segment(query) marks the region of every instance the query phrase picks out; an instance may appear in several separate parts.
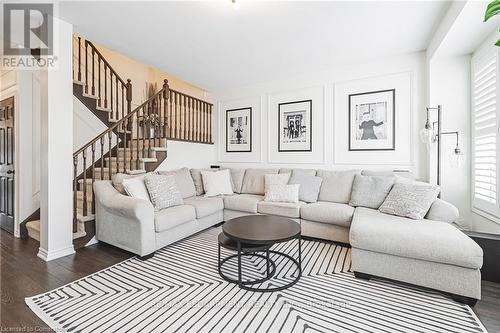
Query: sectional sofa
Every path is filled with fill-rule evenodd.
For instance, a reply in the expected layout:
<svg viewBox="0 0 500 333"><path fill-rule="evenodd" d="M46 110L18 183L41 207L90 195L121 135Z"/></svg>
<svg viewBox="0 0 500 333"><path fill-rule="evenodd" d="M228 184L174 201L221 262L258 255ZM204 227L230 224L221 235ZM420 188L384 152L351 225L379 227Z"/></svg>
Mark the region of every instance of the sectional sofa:
<svg viewBox="0 0 500 333"><path fill-rule="evenodd" d="M156 250L209 227L238 216L253 214L268 214L288 217L300 223L303 236L350 244L352 248L352 269L357 277L367 279L373 276L388 278L450 293L455 300L472 305L481 297L481 282L482 250L476 243L452 224L460 217L457 209L451 204L439 199L434 201L424 220L416 220L384 214L377 210L349 205L354 176L362 172L358 170L340 171L314 170L299 170L323 178L317 202L281 203L264 201L264 174L289 173L295 171L288 169L230 169L234 195L208 198L203 196L204 192L200 169L182 169L161 173L174 175L184 201L183 205L172 207L156 212L150 202L127 196L121 185L122 179L134 176L122 174L115 175L112 181L97 181L94 185L96 200L96 239L132 252L145 259L152 256ZM363 174L374 174L363 170ZM394 175L394 182L400 178Z"/></svg>

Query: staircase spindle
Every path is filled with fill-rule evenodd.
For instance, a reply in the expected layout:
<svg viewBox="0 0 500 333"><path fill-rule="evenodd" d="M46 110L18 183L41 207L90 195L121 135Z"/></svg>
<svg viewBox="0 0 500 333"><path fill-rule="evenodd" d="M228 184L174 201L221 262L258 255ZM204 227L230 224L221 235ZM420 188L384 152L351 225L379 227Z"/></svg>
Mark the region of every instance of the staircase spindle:
<svg viewBox="0 0 500 333"><path fill-rule="evenodd" d="M78 37L78 74L77 78L80 83L81 81L81 37Z"/></svg>
<svg viewBox="0 0 500 333"><path fill-rule="evenodd" d="M105 166L104 161L104 137L103 135L100 139L100 156L101 154L100 161L100 176L101 180L104 180L104 170Z"/></svg>
<svg viewBox="0 0 500 333"><path fill-rule="evenodd" d="M102 58L98 57L98 71L97 69L98 75L98 106L101 107L101 72L101 59Z"/></svg>
<svg viewBox="0 0 500 333"><path fill-rule="evenodd" d="M121 131L120 126L117 129L117 139L115 155L117 156L115 156L116 164L115 162L116 168L115 172L120 172L119 163L119 152L120 138L120 134L123 133L119 131ZM110 173L110 180L112 175Z"/></svg>
<svg viewBox="0 0 500 333"><path fill-rule="evenodd" d="M168 137L171 138L173 137L173 121L172 123L173 118L172 103L173 96L173 92L171 91L169 91L168 95L169 99L168 104L168 117L167 122L168 120Z"/></svg>
<svg viewBox="0 0 500 333"><path fill-rule="evenodd" d="M139 167L139 140L140 134L139 136L140 118L140 112L142 111L142 107L136 114L135 116L136 120L136 153L135 151L136 157L136 168L138 171ZM132 149L132 144L131 147Z"/></svg>
<svg viewBox="0 0 500 333"><path fill-rule="evenodd" d="M113 74L111 70L110 73L110 100L109 98L110 104L109 102L111 111L110 115L111 114L113 118L114 119L118 119L118 115L117 114L115 118L115 111L117 110L113 110L113 86L112 88L113 80Z"/></svg>
<svg viewBox="0 0 500 333"><path fill-rule="evenodd" d="M169 118L169 111L167 99L169 95L168 86L167 84L167 88L167 89L164 90L163 94L163 114L164 118L163 125L164 129L163 130L163 138L166 138L170 136L169 133L170 130L168 126ZM164 83L166 84L168 83L166 82ZM164 86L165 89L165 85Z"/></svg>
<svg viewBox="0 0 500 333"><path fill-rule="evenodd" d="M128 115L131 111L132 92L132 87L131 80L129 79L127 79L127 84L126 88L127 92L126 96L127 104L127 113Z"/></svg>
<svg viewBox="0 0 500 333"><path fill-rule="evenodd" d="M109 179L111 179L112 169L112 131L108 132L108 155L109 159L108 170L108 175Z"/></svg>
<svg viewBox="0 0 500 333"><path fill-rule="evenodd" d="M117 119L121 119L120 116L119 112L119 108L118 104L119 98L118 99L119 93L118 76L117 77L115 73L116 94L115 99L116 99L115 103L116 107L116 111L115 109Z"/></svg>
<svg viewBox="0 0 500 333"><path fill-rule="evenodd" d="M123 160L122 163L123 163L123 167L122 169L124 174L126 171L126 158L127 138L127 128L128 120L124 120L126 121L123 123L124 131L123 129L122 145L123 159L119 158L119 154L117 151L117 159ZM119 147L117 150L119 151Z"/></svg>
<svg viewBox="0 0 500 333"><path fill-rule="evenodd" d="M209 134L208 138L208 142L212 143L212 111L213 105L210 105L209 108L209 123L208 130Z"/></svg>
<svg viewBox="0 0 500 333"><path fill-rule="evenodd" d="M95 181L95 152L96 146L95 148L95 143L92 143L91 147L92 155L92 184L91 182L92 186ZM95 214L95 201L93 189L91 191L92 204L91 207L92 214Z"/></svg>
<svg viewBox="0 0 500 333"><path fill-rule="evenodd" d="M205 104L201 111L202 115L202 123L201 130L202 130L200 142L202 142L204 141L205 133L205 120L206 106Z"/></svg>
<svg viewBox="0 0 500 333"><path fill-rule="evenodd" d="M125 114L124 109L124 87L125 86L121 85L121 118L123 118Z"/></svg>
<svg viewBox="0 0 500 333"><path fill-rule="evenodd" d="M87 156L87 152L86 148L83 152L83 211L82 215L85 216L87 216L87 174L86 169L87 171L86 162Z"/></svg>
<svg viewBox="0 0 500 333"><path fill-rule="evenodd" d="M200 141L200 110L201 104L200 101L197 105L196 112L197 125L196 134L196 141Z"/></svg>
<svg viewBox="0 0 500 333"><path fill-rule="evenodd" d="M88 94L88 55L87 48L88 44L89 43L85 42L85 93Z"/></svg>
<svg viewBox="0 0 500 333"><path fill-rule="evenodd" d="M107 108L107 75L107 67L106 63L103 63L104 71L104 108Z"/></svg>
<svg viewBox="0 0 500 333"><path fill-rule="evenodd" d="M95 95L95 59L94 61L95 52L93 48L92 49L92 77L91 75L92 81L92 89L91 87L92 95L96 96ZM88 71L88 69L85 70Z"/></svg>
<svg viewBox="0 0 500 333"><path fill-rule="evenodd" d="M186 140L187 140L187 111L186 104L187 104L186 100L185 95L181 95L182 97L182 102L184 114L183 119L183 124L184 132L183 139Z"/></svg>
<svg viewBox="0 0 500 333"><path fill-rule="evenodd" d="M77 213L78 201L77 197L78 193L78 176L77 178L78 170L78 155L73 156L73 162L74 172L73 177L74 175L73 186L73 233L77 231Z"/></svg>

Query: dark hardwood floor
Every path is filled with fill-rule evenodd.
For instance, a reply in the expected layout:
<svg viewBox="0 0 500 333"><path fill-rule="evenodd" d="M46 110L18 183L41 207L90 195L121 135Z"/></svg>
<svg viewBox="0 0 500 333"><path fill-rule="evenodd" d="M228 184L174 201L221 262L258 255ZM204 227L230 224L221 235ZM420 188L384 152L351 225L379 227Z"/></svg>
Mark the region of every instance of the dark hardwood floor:
<svg viewBox="0 0 500 333"><path fill-rule="evenodd" d="M105 268L133 256L132 254L112 246L101 243L81 249L74 255L62 258L46 263L37 257L38 247L38 242L31 239L20 240L2 230L0 242L0 258L1 268L0 285L1 289L0 332L17 328L21 331L27 332L34 331L46 331L50 329L24 304L24 297L31 296L48 291ZM500 284L483 281L483 298L473 309L490 333L500 332Z"/></svg>

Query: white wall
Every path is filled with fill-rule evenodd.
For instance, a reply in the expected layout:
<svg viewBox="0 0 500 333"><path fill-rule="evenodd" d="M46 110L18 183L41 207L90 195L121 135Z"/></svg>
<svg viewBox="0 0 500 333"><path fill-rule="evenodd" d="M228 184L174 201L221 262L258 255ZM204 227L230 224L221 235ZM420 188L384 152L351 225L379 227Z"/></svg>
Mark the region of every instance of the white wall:
<svg viewBox="0 0 500 333"><path fill-rule="evenodd" d="M470 55L445 57L432 60L430 67L430 82L431 86L430 97L430 106L442 105L442 132L459 131L459 141L462 152L470 159L470 127L469 122L470 116ZM442 198L452 203L459 208L461 217L460 226L466 229L471 229L470 188L470 163L466 163L458 168L452 168L450 161L450 156L455 148L456 138L452 135L444 135L442 139L442 150L441 154L442 170L441 176ZM431 179L435 179L437 166L433 157L431 165ZM432 149L432 155L436 156L437 152Z"/></svg>
<svg viewBox="0 0 500 333"><path fill-rule="evenodd" d="M333 169L361 168L385 170L404 169L412 171L419 178L426 178L425 165L425 147L418 142L418 130L424 123L425 91L425 57L423 53L414 53L382 59L378 59L365 63L345 65L341 64L334 68L327 68L323 71L285 78L272 82L225 91L212 92L218 108L217 159L220 164L245 167L254 166L278 166ZM344 120L348 110L344 103L347 97L343 94L350 89L374 89L378 86L382 89L396 85L404 100L397 108L396 119L403 119L397 126L405 128L396 139L402 150L408 149L407 154L399 159L390 154L389 162L384 162L385 158L371 158L377 154L366 154L346 155L338 151L347 146L347 135L338 133L343 125L335 122ZM313 123L313 133L318 130L320 134L319 140L313 141L313 154L289 153L285 156L277 154L274 139L270 139L276 132L275 125L276 105L278 100L299 98L309 96L317 101L313 105L313 119L319 119L320 123ZM251 153L225 153L225 110L233 107L253 106L253 148Z"/></svg>
<svg viewBox="0 0 500 333"><path fill-rule="evenodd" d="M215 146L213 145L184 142L169 140L167 144L167 157L157 169L165 171L172 170L184 167L195 168L206 168L216 163L215 154Z"/></svg>

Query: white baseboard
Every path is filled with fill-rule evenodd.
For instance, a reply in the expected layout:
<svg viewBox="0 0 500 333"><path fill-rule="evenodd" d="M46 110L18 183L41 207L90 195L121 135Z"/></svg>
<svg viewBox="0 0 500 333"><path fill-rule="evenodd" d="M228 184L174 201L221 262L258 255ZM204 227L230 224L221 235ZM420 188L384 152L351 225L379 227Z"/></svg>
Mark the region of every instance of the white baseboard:
<svg viewBox="0 0 500 333"><path fill-rule="evenodd" d="M69 255L74 254L75 252L73 245L69 246L69 247L57 250L49 251L40 247L37 256L43 260L45 261L49 261Z"/></svg>

